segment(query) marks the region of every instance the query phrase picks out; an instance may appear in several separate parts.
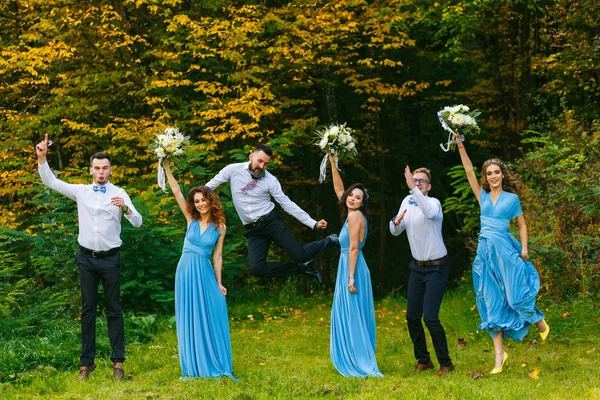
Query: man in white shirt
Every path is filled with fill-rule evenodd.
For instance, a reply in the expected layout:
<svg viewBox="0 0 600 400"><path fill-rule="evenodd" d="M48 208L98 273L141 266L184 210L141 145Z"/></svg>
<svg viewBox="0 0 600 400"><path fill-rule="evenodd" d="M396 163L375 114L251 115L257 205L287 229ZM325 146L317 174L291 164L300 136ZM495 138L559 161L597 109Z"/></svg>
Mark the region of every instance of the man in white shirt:
<svg viewBox="0 0 600 400"><path fill-rule="evenodd" d="M125 190L115 186L108 181L112 172L110 155L103 153L94 153L90 159L93 184L70 184L57 179L52 172L47 162L48 134L35 148L38 159L38 170L43 183L48 187L76 201L78 211L79 233L78 237L79 249L76 257L79 273L82 302L81 324L82 328L82 347L80 355L79 379L86 379L96 366L94 361L96 346L96 315L98 299L98 285L101 280L104 290L109 339L112 349L111 357L113 368L113 377L118 380L124 379L125 346L123 317L120 299L120 278L121 266L120 247L122 243L120 238L121 220L123 216L135 227L141 227L142 217L136 210Z"/></svg>
<svg viewBox="0 0 600 400"><path fill-rule="evenodd" d="M414 372L420 372L434 367L427 349L425 334L422 324L422 317L430 333L440 368L436 374L440 377L455 370L449 355L445 331L439 320L439 311L448 278L450 266L447 257L447 251L442 238L442 229L443 213L439 200L428 196L431 186L431 174L428 168L419 168L412 173L407 165L404 173L407 185L411 194L403 200L397 216L389 222L390 232L396 237L406 230L413 259L409 266L408 299L406 319L410 336L414 346L414 353L418 363Z"/></svg>
<svg viewBox="0 0 600 400"><path fill-rule="evenodd" d="M251 273L257 276L283 278L301 274L313 275L321 284L321 277L310 261L320 253L329 245L338 243L337 235L331 235L323 239L303 246L299 244L275 210L275 206L271 199L275 199L286 212L307 226L312 229L324 229L328 226L325 220L316 221L285 195L278 180L266 170L272 156L271 147L261 144L249 155L249 162L231 164L225 167L205 185L214 190L225 182L230 182L233 203L244 226L244 235L248 241L248 255ZM267 262L267 254L272 241L284 249L293 261L289 263Z"/></svg>

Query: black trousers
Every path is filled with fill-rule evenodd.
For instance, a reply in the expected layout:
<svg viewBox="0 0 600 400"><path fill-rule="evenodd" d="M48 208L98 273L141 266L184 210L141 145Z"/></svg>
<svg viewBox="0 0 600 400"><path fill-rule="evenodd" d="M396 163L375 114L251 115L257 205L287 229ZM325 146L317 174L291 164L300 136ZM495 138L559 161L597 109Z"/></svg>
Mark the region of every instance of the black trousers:
<svg viewBox="0 0 600 400"><path fill-rule="evenodd" d="M410 265L410 272L408 286L407 323L410 336L414 346L414 354L419 363L424 364L430 362L430 354L427 349L425 334L422 323L423 318L431 336L434 349L440 366L448 366L452 364L449 355L446 335L438 316L449 273L449 265L429 267L421 267L412 261Z"/></svg>
<svg viewBox="0 0 600 400"><path fill-rule="evenodd" d="M311 260L324 250L331 242L328 238L313 242L303 246L299 244L279 215L273 210L260 225L251 228L247 226L244 227L244 235L248 241L248 257L252 274L261 277L269 277L284 278L300 274L305 271L298 267L298 263L303 263ZM272 242L278 245L284 249L293 262L283 263L266 261L269 249Z"/></svg>
<svg viewBox="0 0 600 400"><path fill-rule="evenodd" d="M80 356L80 366L89 366L94 362L96 347L96 320L99 282L102 282L104 292L109 341L112 349L110 359L114 362L124 362L125 355L124 323L120 298L121 262L120 251L113 255L103 258L95 258L80 249L75 257L78 266L82 299L81 333L82 345Z"/></svg>

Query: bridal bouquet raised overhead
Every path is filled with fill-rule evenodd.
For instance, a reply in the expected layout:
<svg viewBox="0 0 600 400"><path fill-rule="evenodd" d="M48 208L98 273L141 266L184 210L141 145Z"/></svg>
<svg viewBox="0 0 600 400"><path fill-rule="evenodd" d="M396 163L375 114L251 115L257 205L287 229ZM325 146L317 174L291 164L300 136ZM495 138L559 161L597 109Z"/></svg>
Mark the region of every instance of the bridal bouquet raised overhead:
<svg viewBox="0 0 600 400"><path fill-rule="evenodd" d="M166 158L171 158L183 154L184 143L189 140L189 136L185 136L176 128L166 128L163 133L156 135L156 140L149 146L158 158L158 184L161 189L166 192L165 174L162 165L162 161Z"/></svg>
<svg viewBox="0 0 600 400"><path fill-rule="evenodd" d="M452 140L452 135L455 134L461 137L461 140L464 140L465 135L477 135L480 131L476 118L482 113L477 110L471 111L469 107L464 105L455 105L445 107L437 113L439 121L444 129L449 133L446 144L440 144L440 147L446 152L450 150L457 142L456 140Z"/></svg>
<svg viewBox="0 0 600 400"><path fill-rule="evenodd" d="M324 156L320 166L320 171L319 182L322 183L326 177L326 165L330 154L334 155L335 159L335 166L339 171L338 163L339 159L350 159L357 155L356 140L352 135L352 129L346 126L346 122L345 124L339 125L333 124L328 127L320 129L316 133L315 144L324 152Z"/></svg>

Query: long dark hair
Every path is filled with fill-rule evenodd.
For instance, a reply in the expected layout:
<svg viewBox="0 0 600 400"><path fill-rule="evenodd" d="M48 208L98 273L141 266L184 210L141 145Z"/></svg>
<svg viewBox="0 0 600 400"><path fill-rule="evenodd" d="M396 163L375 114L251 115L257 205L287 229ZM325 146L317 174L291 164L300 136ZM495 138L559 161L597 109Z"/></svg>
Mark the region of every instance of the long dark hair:
<svg viewBox="0 0 600 400"><path fill-rule="evenodd" d="M361 183L355 183L347 188L342 195L340 199L339 204L341 208L341 221L345 221L348 215L348 208L346 202L347 197L351 194L353 190L357 188L363 192L363 200L362 205L358 208L369 221L370 219L370 213L368 209L368 205L369 195L367 190L365 186Z"/></svg>
<svg viewBox="0 0 600 400"><path fill-rule="evenodd" d="M211 222L215 224L220 229L225 223L225 218L223 208L218 195L210 188L206 186L198 186L190 189L186 202L186 207L188 212L194 220L199 220L201 216L194 204L194 195L197 193L202 193L204 197L208 202L210 207L210 216Z"/></svg>
<svg viewBox="0 0 600 400"><path fill-rule="evenodd" d="M502 186L503 190L511 193L518 194L519 190L519 182L514 176L509 173L505 163L501 160L497 158L487 159L484 163L483 162L481 180L480 185L488 194L491 190L486 176L488 167L493 164L499 166L503 175Z"/></svg>

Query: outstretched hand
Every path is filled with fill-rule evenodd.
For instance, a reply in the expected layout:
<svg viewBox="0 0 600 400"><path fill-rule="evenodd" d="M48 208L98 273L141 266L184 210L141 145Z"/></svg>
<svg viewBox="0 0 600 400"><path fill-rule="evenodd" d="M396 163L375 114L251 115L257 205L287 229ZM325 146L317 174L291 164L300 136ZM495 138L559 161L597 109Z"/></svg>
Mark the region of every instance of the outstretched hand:
<svg viewBox="0 0 600 400"><path fill-rule="evenodd" d="M407 209L404 209L402 213L401 213L394 219L394 223L395 225L399 225L401 222L403 218L407 211Z"/></svg>
<svg viewBox="0 0 600 400"><path fill-rule="evenodd" d="M327 227L327 222L323 219L319 221L318 221L315 227L315 229L326 229Z"/></svg>

